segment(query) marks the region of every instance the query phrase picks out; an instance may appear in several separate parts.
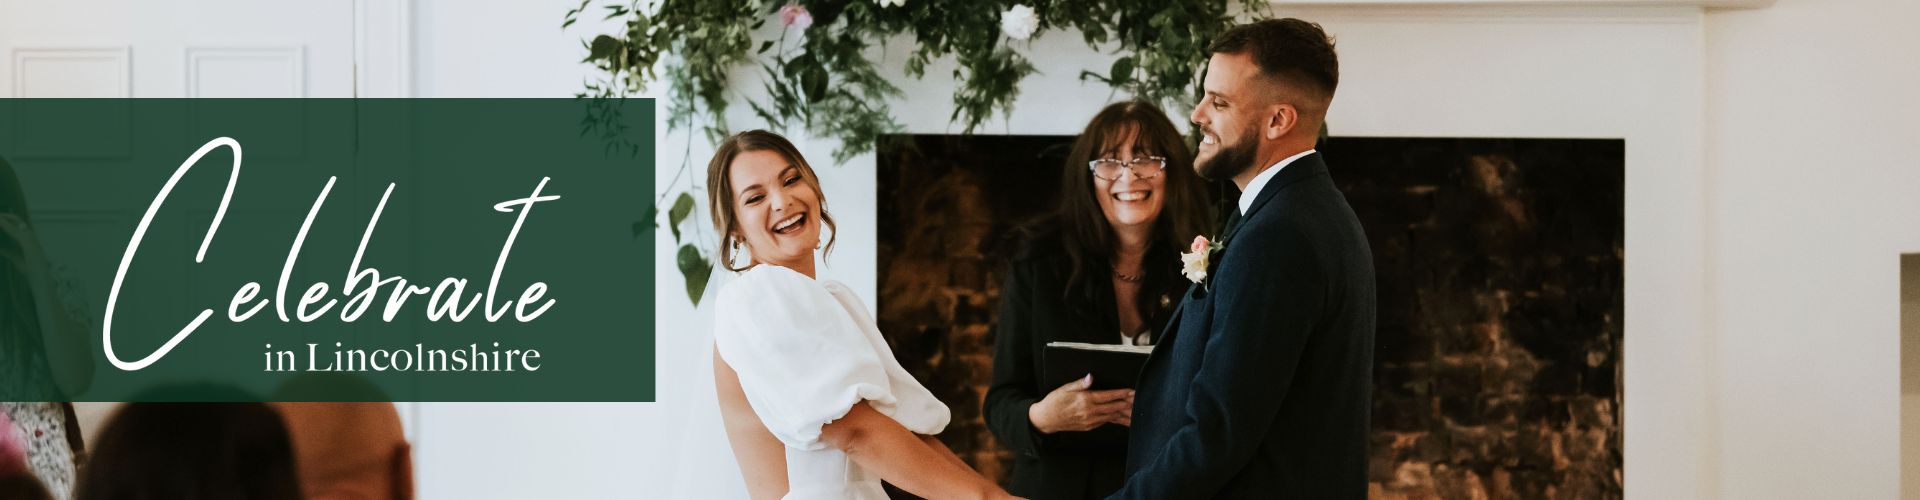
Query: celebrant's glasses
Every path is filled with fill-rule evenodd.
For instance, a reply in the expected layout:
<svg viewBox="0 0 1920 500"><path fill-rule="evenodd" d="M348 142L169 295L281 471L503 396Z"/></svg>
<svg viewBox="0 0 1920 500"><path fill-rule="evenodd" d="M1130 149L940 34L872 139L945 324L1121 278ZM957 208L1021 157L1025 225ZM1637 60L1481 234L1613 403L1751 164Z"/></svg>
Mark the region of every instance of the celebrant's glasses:
<svg viewBox="0 0 1920 500"><path fill-rule="evenodd" d="M1157 156L1141 156L1128 161L1123 161L1116 159L1098 159L1089 161L1088 165L1094 176L1107 181L1118 181L1126 170L1131 170L1139 180L1151 179L1158 176L1166 165L1166 158Z"/></svg>

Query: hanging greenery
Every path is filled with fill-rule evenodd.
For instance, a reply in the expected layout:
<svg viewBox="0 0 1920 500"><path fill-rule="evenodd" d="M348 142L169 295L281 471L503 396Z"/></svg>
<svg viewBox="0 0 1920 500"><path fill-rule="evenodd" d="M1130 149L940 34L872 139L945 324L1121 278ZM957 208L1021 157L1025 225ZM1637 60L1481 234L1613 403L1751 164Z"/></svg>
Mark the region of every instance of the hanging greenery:
<svg viewBox="0 0 1920 500"><path fill-rule="evenodd" d="M772 130L802 129L812 136L837 140L836 163L873 150L880 136L902 130L887 104L903 95L878 68L874 46L909 36L913 44L901 76L920 79L935 60L950 57L956 62L951 120L970 134L995 115L1007 116L1023 79L1037 71L1021 52L1027 41L1051 29L1078 31L1091 51L1111 51L1120 56L1107 68L1077 68L1082 79L1104 82L1114 89L1177 111L1197 102L1206 45L1235 22L1233 11L1260 13L1268 6L1264 0L969 1L965 0L654 0L603 5L607 19L624 19L620 31L585 40L586 58L601 74L578 95L601 102L632 95L663 79L667 86L666 112L670 129L698 129L713 143L731 133L724 114L735 100L744 102ZM706 238L683 238L679 226L694 210L692 163L686 159L643 223L658 225L660 209L670 194L678 194L665 216L678 248L677 260L690 298L697 305L712 268ZM609 140L609 148L633 150L615 116L602 112L582 125ZM760 68L762 96L748 96L728 76L745 64ZM565 14L564 28L592 9L595 0L584 0ZM768 21L781 27L775 37L756 39Z"/></svg>

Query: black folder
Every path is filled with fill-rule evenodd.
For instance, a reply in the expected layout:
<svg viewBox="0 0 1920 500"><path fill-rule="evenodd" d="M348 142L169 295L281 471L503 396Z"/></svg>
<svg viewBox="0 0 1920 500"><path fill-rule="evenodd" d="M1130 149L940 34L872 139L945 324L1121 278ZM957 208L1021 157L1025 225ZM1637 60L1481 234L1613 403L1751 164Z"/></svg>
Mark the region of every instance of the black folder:
<svg viewBox="0 0 1920 500"><path fill-rule="evenodd" d="M1153 346L1127 346L1115 344L1094 344L1063 342L1052 342L1047 345L1044 354L1043 387L1050 391L1091 373L1093 390L1126 389L1136 388L1139 374L1151 351Z"/></svg>

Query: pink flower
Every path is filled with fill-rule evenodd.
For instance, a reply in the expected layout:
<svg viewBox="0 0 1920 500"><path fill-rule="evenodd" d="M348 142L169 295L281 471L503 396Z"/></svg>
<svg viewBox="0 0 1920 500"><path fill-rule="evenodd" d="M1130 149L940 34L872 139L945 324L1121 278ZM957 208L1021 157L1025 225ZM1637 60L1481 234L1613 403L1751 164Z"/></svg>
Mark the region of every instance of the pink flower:
<svg viewBox="0 0 1920 500"><path fill-rule="evenodd" d="M809 27L813 24L813 19L808 10L803 6L799 4L787 4L779 9L778 13L783 26L797 28L803 30Z"/></svg>
<svg viewBox="0 0 1920 500"><path fill-rule="evenodd" d="M1208 248L1210 242L1204 235L1197 235L1190 246L1190 251L1196 253L1202 252Z"/></svg>

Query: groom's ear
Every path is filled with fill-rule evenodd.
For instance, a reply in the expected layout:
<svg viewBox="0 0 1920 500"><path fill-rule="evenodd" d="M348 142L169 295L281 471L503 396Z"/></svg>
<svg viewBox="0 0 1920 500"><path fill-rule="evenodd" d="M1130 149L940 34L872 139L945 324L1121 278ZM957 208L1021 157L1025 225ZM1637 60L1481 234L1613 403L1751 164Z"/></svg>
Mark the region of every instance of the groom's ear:
<svg viewBox="0 0 1920 500"><path fill-rule="evenodd" d="M1300 119L1298 108L1291 104L1281 103L1272 106L1272 110L1269 114L1267 121L1264 125L1262 134L1266 140L1277 140L1287 135L1290 131L1298 126Z"/></svg>

